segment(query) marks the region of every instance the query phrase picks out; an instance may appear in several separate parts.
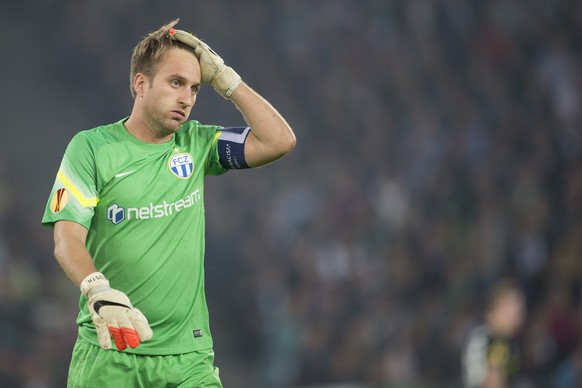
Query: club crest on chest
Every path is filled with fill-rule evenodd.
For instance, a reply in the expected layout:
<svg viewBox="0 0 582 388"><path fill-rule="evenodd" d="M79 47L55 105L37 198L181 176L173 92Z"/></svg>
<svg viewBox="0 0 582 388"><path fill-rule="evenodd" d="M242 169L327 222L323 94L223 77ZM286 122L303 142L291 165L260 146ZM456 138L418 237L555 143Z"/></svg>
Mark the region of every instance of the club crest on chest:
<svg viewBox="0 0 582 388"><path fill-rule="evenodd" d="M181 153L174 155L169 159L168 166L171 172L176 176L181 179L185 179L189 178L192 174L194 168L193 159L191 155L187 153Z"/></svg>

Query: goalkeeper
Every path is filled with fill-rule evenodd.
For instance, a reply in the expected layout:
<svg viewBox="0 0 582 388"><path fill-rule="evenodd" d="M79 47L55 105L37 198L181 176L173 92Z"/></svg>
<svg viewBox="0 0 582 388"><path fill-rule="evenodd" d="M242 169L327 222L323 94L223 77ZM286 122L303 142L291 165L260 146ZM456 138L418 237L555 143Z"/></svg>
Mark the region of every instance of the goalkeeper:
<svg viewBox="0 0 582 388"><path fill-rule="evenodd" d="M55 257L68 277L81 291L77 341L73 350L68 379L68 387L222 387L214 361L213 345L204 290L204 176L222 174L230 170L256 167L272 162L288 153L295 145L295 137L289 125L271 105L242 81L240 76L203 42L187 32L174 29L177 20L149 34L134 48L130 70L130 88L134 103L130 116L113 123L77 133L66 148L42 221L54 229ZM204 124L188 119L202 84L209 84L242 113L246 126L231 128ZM223 206L236 206L236 193L232 193L233 200Z"/></svg>

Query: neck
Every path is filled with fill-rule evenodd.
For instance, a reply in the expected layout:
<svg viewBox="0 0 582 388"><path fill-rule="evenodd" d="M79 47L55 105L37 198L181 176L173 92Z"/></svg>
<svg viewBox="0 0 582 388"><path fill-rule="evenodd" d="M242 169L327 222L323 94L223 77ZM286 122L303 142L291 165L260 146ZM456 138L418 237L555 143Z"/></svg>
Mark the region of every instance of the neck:
<svg viewBox="0 0 582 388"><path fill-rule="evenodd" d="M130 117L124 124L125 127L130 134L136 138L146 143L151 143L155 144L162 143L172 140L173 133L165 134L161 134L162 131L156 130L153 125L143 118L144 117L137 114L134 110Z"/></svg>

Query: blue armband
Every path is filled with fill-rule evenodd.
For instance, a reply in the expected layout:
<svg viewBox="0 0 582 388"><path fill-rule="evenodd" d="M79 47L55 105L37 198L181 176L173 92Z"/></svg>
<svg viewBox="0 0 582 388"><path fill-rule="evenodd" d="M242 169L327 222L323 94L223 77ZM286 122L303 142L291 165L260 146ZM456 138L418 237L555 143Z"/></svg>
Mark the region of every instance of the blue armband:
<svg viewBox="0 0 582 388"><path fill-rule="evenodd" d="M227 128L220 129L221 133L218 138L218 145L217 143L220 164L227 169L242 169L249 168L244 156L244 147L246 139L250 131L250 127L233 127Z"/></svg>

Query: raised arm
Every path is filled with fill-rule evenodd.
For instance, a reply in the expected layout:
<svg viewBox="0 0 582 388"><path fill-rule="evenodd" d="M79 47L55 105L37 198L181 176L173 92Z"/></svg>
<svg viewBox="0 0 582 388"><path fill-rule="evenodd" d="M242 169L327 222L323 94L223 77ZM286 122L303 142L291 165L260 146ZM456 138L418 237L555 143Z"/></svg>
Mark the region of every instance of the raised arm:
<svg viewBox="0 0 582 388"><path fill-rule="evenodd" d="M250 128L250 132L245 143L245 158L249 166L256 167L272 162L280 158L289 152L295 147L296 141L295 135L290 127L284 119L271 104L243 82L234 91L231 97L233 102L241 112Z"/></svg>
<svg viewBox="0 0 582 388"><path fill-rule="evenodd" d="M202 83L211 84L215 90L225 98L231 100L241 112L250 128L250 132L246 140L244 153L247 164L252 167L257 167L271 162L278 159L288 153L295 147L296 141L295 135L289 125L271 104L241 80L241 78L232 68L225 65L223 60L205 43L188 32L172 29L169 37L193 48L200 64Z"/></svg>

